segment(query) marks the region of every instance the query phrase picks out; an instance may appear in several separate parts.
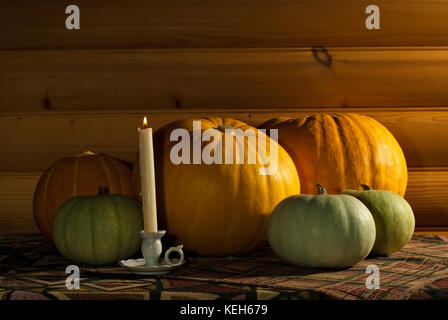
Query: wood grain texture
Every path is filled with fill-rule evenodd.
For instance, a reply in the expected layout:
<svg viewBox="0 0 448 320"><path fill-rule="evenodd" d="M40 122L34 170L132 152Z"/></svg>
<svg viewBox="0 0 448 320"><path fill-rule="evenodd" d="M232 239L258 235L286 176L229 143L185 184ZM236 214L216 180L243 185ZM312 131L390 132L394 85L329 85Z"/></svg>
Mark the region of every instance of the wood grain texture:
<svg viewBox="0 0 448 320"><path fill-rule="evenodd" d="M277 49L179 50L30 51L0 51L0 111L84 110L163 109L247 108L344 107L383 107L448 106L448 95L444 92L448 85L448 47L435 48L338 48L326 50L322 48Z"/></svg>
<svg viewBox="0 0 448 320"><path fill-rule="evenodd" d="M448 202L446 197L448 186L448 173L447 168L442 168L436 169L430 168L418 169L409 170L408 188L407 188L405 197L412 207L416 217L416 225L423 228L443 226L448 227Z"/></svg>
<svg viewBox="0 0 448 320"><path fill-rule="evenodd" d="M163 111L104 112L58 112L36 113L4 113L0 115L0 171L13 171L18 172L43 171L59 158L89 150L99 153L105 153L120 159L132 162L136 155L138 147L137 127L141 125L141 120L144 115L148 115L151 126L155 128L178 119L217 116L235 118L256 126L269 119L279 116L299 117L321 111L316 109L284 110L217 110L213 109L185 111L181 110ZM409 167L441 167L448 166L448 149L444 142L448 140L448 108L414 108L405 110L394 108L386 109L364 108L331 108L326 112L358 112L375 118L392 132L402 147Z"/></svg>
<svg viewBox="0 0 448 320"><path fill-rule="evenodd" d="M432 236L437 235L444 235L444 236L448 235L448 227L433 227L435 228L427 227L420 227L415 229L415 234L432 235Z"/></svg>
<svg viewBox="0 0 448 320"><path fill-rule="evenodd" d="M41 174L33 173L6 173L0 172L0 234L9 233L15 233L38 232L37 226L34 223L32 211L32 202L35 186Z"/></svg>
<svg viewBox="0 0 448 320"><path fill-rule="evenodd" d="M81 30L70 31L65 28L65 8L73 1L31 0L3 1L0 13L0 49L50 49L97 48L184 48L322 46L435 45L448 45L446 26L448 19L448 2L441 0L412 0L404 1L383 0L377 3L365 0L339 0L335 6L335 0L201 0L187 1L137 0L97 1L81 0L75 1L81 11ZM368 31L365 26L365 7L376 3L381 11L381 29Z"/></svg>
<svg viewBox="0 0 448 320"><path fill-rule="evenodd" d="M413 208L416 219L417 230L421 233L438 233L444 230L448 230L448 203L446 200L446 190L448 186L448 168L431 168L424 171L416 171L412 168L409 172L409 180L406 198L410 203ZM32 213L32 200L35 186L40 176L40 173L20 173L2 172L0 175L0 233L17 233L36 232L37 228L34 223Z"/></svg>

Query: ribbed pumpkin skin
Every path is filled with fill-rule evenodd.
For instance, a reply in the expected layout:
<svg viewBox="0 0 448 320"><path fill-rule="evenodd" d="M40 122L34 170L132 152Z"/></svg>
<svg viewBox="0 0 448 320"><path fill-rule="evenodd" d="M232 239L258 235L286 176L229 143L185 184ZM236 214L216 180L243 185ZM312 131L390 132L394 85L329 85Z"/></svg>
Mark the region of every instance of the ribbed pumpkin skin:
<svg viewBox="0 0 448 320"><path fill-rule="evenodd" d="M377 190L368 190L364 191L356 190L345 190L344 194L352 195L364 203L371 213L375 221L376 229L376 238L372 253L376 255L387 256L401 249L404 245L408 243L414 233L415 223L415 218L411 207L406 200L394 192Z"/></svg>
<svg viewBox="0 0 448 320"><path fill-rule="evenodd" d="M297 168L301 181L302 192L306 194L315 194L315 184L320 183L326 187L328 193L337 194L347 189L359 189L361 184L369 185L374 189L388 190L404 196L407 184L407 167L404 155L398 143L393 136L385 127L375 120L363 115L351 113L336 113L334 114L316 114L299 119L295 118L280 118L270 120L259 126L265 129L278 128L279 142L291 156Z"/></svg>
<svg viewBox="0 0 448 320"><path fill-rule="evenodd" d="M296 195L283 200L275 209L271 217L268 232L269 243L274 252L284 260L299 266L325 268L337 268L353 266L365 258L373 247L375 239L375 223L369 211L362 202L353 197L346 195Z"/></svg>
<svg viewBox="0 0 448 320"><path fill-rule="evenodd" d="M117 262L122 259L129 258L139 250L141 242L138 232L143 229L143 219L140 205L135 199L119 195L99 195L95 196L83 196L73 198L64 203L55 216L54 221L53 235L55 244L60 253L65 257L79 263L95 265L102 265Z"/></svg>
<svg viewBox="0 0 448 320"><path fill-rule="evenodd" d="M131 172L127 167L117 160L101 154L83 153L83 154L63 158L54 163L41 177L36 187L33 200L33 213L35 222L42 233L48 240L52 241L52 226L55 213L62 204L69 199L78 196L95 195L98 191L98 186L106 186L110 194L119 194L132 196L131 176Z"/></svg>
<svg viewBox="0 0 448 320"><path fill-rule="evenodd" d="M277 203L287 196L300 193L299 179L292 160L283 148L278 146L279 163L277 173L273 175L259 175L261 164L252 164L235 164L237 151L234 145L234 164L186 164L174 165L170 160L170 147L178 142L169 142L170 131L177 128L186 128L192 134L192 118L172 123L158 130L154 136L154 141L156 160L156 170L159 225L167 229L168 233L176 238L175 243L182 243L187 251L206 256L219 256L242 253L257 248L268 239L266 232L270 214ZM225 125L244 130L249 128L256 129L234 119L208 118L202 120L202 130ZM137 160L133 172L133 180L134 192L137 197L140 191L139 165ZM245 138L245 155L247 158L248 142ZM224 132L222 134L223 156L225 147ZM266 146L269 147L270 140L267 136ZM204 142L204 146L210 142Z"/></svg>

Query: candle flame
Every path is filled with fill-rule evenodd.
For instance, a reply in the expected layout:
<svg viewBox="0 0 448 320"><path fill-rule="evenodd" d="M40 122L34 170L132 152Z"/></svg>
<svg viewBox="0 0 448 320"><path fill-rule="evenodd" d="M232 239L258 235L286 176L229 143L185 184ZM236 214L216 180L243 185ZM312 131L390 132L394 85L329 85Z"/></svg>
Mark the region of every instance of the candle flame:
<svg viewBox="0 0 448 320"><path fill-rule="evenodd" d="M147 128L147 117L145 116L143 120L143 128Z"/></svg>

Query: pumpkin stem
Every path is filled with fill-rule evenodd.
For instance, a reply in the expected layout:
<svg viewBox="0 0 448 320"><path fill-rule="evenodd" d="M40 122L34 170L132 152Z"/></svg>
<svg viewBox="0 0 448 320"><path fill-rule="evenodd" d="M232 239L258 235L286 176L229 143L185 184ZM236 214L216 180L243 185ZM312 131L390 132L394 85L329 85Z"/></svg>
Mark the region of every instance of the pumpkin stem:
<svg viewBox="0 0 448 320"><path fill-rule="evenodd" d="M321 184L317 184L316 187L317 187L318 195L327 195L327 193L325 189Z"/></svg>
<svg viewBox="0 0 448 320"><path fill-rule="evenodd" d="M224 133L225 133L226 130L229 129L233 131L234 129L231 125L227 124L222 124L218 125L215 129L216 129Z"/></svg>
<svg viewBox="0 0 448 320"><path fill-rule="evenodd" d="M98 195L103 195L107 192L104 191L106 191L104 187L105 186L98 186Z"/></svg>
<svg viewBox="0 0 448 320"><path fill-rule="evenodd" d="M363 190L367 191L372 189L368 186L364 184L361 184L361 188L362 186Z"/></svg>
<svg viewBox="0 0 448 320"><path fill-rule="evenodd" d="M85 156L90 155L94 155L96 154L88 150L83 152L82 153L77 155L78 156Z"/></svg>

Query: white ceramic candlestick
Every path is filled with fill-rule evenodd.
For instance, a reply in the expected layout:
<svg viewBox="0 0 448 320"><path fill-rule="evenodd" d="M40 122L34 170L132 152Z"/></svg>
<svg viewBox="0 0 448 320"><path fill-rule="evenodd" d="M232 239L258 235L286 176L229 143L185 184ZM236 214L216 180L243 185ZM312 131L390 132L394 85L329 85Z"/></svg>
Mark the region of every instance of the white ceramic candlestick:
<svg viewBox="0 0 448 320"><path fill-rule="evenodd" d="M162 250L162 246L161 239L166 232L164 230L156 232L147 232L143 231L139 233L142 239L141 248L143 256L145 260L145 266L154 266L159 264L160 257Z"/></svg>
<svg viewBox="0 0 448 320"><path fill-rule="evenodd" d="M152 129L147 127L147 120L145 116L143 124L143 128L138 128L140 145L140 158L141 192L143 208L144 228L140 233L140 237L142 238L141 249L143 255L143 259L136 259L122 260L118 263L124 267L128 268L137 274L152 275L164 274L180 266L185 262L184 258L184 254L182 250L183 246L172 247L167 250L163 261L160 261L162 246L161 238L166 234L164 230L159 231L157 225L156 192L154 166L154 157L152 133ZM173 252L177 252L180 257L177 261L172 261L169 255Z"/></svg>
<svg viewBox="0 0 448 320"><path fill-rule="evenodd" d="M132 259L126 260L122 260L118 263L124 267L128 268L136 274L145 275L158 275L165 274L181 266L185 263L185 258L182 250L183 246L181 245L169 248L165 253L163 261L160 260L160 256L162 251L162 246L161 239L166 232L163 230L156 232L149 232L141 231L140 235L142 239L141 249L144 257L136 260ZM179 259L171 260L170 255L173 251L179 253Z"/></svg>

